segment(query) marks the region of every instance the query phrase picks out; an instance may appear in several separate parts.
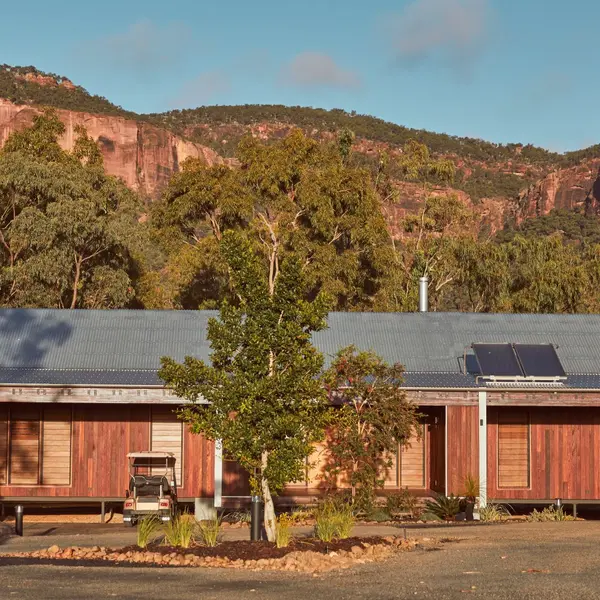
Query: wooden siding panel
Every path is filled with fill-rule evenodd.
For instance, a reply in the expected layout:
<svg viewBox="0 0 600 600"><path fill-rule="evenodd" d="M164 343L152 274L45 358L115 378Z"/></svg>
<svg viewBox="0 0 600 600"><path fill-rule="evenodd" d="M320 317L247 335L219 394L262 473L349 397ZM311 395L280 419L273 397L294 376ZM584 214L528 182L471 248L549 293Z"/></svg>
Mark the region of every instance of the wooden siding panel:
<svg viewBox="0 0 600 600"><path fill-rule="evenodd" d="M426 488L426 433L425 426L421 424L419 432L414 434L409 441L407 446L400 449L400 486L412 488Z"/></svg>
<svg viewBox="0 0 600 600"><path fill-rule="evenodd" d="M0 405L0 485L6 484L8 479L8 412L8 406Z"/></svg>
<svg viewBox="0 0 600 600"><path fill-rule="evenodd" d="M42 437L42 464L41 485L69 485L71 472L71 433L72 429L71 418L71 406L59 405L43 408Z"/></svg>
<svg viewBox="0 0 600 600"><path fill-rule="evenodd" d="M447 494L459 495L463 493L465 481L468 476L479 477L479 427L478 406L447 406L447 441L448 485Z"/></svg>
<svg viewBox="0 0 600 600"><path fill-rule="evenodd" d="M40 423L40 412L38 407L14 405L10 411L10 483L18 485L37 485L39 481Z"/></svg>
<svg viewBox="0 0 600 600"><path fill-rule="evenodd" d="M184 471L183 466L183 422L177 418L177 415L171 407L167 406L152 406L151 411L151 450L163 452L170 452L174 454L176 459L176 476L178 485L183 488L184 482L183 475Z"/></svg>

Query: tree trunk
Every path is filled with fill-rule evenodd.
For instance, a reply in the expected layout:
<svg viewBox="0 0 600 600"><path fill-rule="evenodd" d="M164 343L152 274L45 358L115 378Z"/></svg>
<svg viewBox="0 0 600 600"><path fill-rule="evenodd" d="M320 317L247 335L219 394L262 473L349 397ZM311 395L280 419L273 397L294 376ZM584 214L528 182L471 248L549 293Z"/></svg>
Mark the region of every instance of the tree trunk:
<svg viewBox="0 0 600 600"><path fill-rule="evenodd" d="M269 543L270 542L275 542L276 536L276 518L273 499L270 490L268 480L263 476L261 476L261 485L264 504L264 525ZM261 461L262 465L262 473L264 473L266 469L268 458L268 452L263 452Z"/></svg>
<svg viewBox="0 0 600 600"><path fill-rule="evenodd" d="M81 270L82 262L81 258L76 255L75 266L75 274L73 288L72 299L70 309L74 309L76 307L78 295L78 288L81 275Z"/></svg>

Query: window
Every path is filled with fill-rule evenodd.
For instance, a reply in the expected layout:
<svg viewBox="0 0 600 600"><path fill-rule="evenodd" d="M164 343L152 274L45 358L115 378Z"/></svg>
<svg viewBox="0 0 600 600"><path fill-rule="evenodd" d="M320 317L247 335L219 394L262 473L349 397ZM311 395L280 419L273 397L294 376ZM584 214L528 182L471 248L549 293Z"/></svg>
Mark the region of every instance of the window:
<svg viewBox="0 0 600 600"><path fill-rule="evenodd" d="M498 418L498 488L528 488L530 484L530 420L528 411L500 410Z"/></svg>
<svg viewBox="0 0 600 600"><path fill-rule="evenodd" d="M46 406L16 405L9 408L0 408L0 482L12 485L69 485L71 466L71 408L66 406Z"/></svg>
<svg viewBox="0 0 600 600"><path fill-rule="evenodd" d="M177 418L174 407L164 406L151 407L151 450L162 452L171 452L176 456L175 469L178 487L183 487L183 422Z"/></svg>

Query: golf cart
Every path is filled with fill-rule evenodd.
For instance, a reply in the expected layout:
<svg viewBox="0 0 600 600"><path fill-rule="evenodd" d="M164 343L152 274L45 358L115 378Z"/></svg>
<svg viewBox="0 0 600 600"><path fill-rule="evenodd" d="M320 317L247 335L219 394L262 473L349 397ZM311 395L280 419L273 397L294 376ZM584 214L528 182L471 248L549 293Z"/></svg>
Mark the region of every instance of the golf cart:
<svg viewBox="0 0 600 600"><path fill-rule="evenodd" d="M147 515L154 515L164 522L169 522L177 513L177 489L175 471L175 457L174 453L147 451L145 452L136 452L128 454L130 482L123 508L123 519L125 524L134 526L139 519Z"/></svg>

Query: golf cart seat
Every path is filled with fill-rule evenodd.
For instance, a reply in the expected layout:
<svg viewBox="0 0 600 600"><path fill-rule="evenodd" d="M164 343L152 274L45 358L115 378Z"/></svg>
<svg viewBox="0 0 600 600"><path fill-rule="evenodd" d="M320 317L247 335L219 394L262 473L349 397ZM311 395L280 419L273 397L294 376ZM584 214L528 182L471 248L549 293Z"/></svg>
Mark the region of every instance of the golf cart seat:
<svg viewBox="0 0 600 600"><path fill-rule="evenodd" d="M159 496L161 493L161 486L163 494L170 494L171 490L167 478L161 475L152 476L136 475L131 477L130 482L130 491L133 492L135 486L138 496Z"/></svg>

